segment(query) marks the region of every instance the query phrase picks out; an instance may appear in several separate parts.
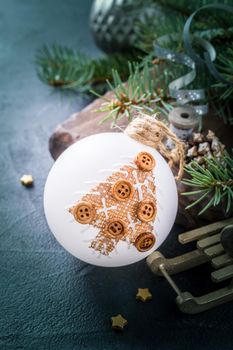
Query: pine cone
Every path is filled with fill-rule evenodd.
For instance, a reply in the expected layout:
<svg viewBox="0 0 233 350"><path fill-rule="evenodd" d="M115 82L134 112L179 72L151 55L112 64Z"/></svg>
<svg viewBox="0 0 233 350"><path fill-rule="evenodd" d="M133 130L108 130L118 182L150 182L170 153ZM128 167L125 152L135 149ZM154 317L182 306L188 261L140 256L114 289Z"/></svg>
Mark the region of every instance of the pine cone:
<svg viewBox="0 0 233 350"><path fill-rule="evenodd" d="M192 161L197 161L199 164L204 166L205 162L205 158L210 158L215 157L219 159L226 153L225 146L218 138L213 131L210 130L206 133L193 133L186 143L185 160L186 165Z"/></svg>

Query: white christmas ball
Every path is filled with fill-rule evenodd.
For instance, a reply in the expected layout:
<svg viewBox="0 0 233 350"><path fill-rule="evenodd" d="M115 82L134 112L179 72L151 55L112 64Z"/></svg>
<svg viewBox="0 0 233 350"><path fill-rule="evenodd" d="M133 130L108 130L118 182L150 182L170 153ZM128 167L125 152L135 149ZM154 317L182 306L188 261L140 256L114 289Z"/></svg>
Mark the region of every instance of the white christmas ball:
<svg viewBox="0 0 233 350"><path fill-rule="evenodd" d="M136 141L122 133L102 133L87 137L77 142L70 147L60 156L51 169L46 182L44 194L44 208L49 227L56 238L63 247L76 257L90 264L109 267L127 265L143 259L159 247L166 238L170 231L176 217L178 201L176 185L172 172L163 157L155 150Z"/></svg>

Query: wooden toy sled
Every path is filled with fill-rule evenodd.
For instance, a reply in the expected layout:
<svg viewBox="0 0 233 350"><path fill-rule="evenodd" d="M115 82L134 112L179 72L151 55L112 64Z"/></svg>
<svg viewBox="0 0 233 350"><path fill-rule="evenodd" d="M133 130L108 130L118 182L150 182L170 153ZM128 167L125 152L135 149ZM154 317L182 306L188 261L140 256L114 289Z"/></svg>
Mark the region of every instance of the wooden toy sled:
<svg viewBox="0 0 233 350"><path fill-rule="evenodd" d="M196 241L196 249L187 253L167 260L159 251L156 251L147 258L147 264L153 273L160 276L164 276L177 295L176 300L177 305L182 312L190 314L196 314L232 300L233 300L233 218L220 221L179 235L179 243L185 244ZM226 280L230 281L228 285L213 292L197 297L186 291L182 292L177 285L171 276L175 274L208 262L211 262L214 270L211 274L212 281L218 283Z"/></svg>

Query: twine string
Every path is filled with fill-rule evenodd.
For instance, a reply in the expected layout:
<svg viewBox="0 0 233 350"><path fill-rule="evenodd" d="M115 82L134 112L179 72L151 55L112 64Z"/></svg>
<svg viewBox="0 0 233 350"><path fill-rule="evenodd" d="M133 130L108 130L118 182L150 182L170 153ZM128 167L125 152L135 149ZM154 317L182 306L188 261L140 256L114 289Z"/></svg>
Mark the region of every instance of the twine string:
<svg viewBox="0 0 233 350"><path fill-rule="evenodd" d="M143 144L151 147L155 149L164 157L168 160L168 164L171 168L175 165L178 165L178 173L175 177L176 180L180 180L182 178L184 169L184 144L164 123L157 120L153 117L145 114L140 115L142 116L137 117L129 124L125 130L125 134L126 134L135 140ZM167 143L168 140L171 141L174 146L172 149L168 148Z"/></svg>

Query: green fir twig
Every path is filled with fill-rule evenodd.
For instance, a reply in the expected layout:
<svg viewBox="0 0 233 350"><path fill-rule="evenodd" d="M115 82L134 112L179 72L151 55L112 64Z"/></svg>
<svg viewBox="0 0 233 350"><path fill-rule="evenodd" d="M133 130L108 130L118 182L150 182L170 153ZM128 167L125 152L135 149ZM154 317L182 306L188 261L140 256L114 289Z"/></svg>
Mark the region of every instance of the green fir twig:
<svg viewBox="0 0 233 350"><path fill-rule="evenodd" d="M80 88L88 85L88 81L92 78L94 73L90 58L81 52L75 51L69 48L57 45L53 45L52 47L45 46L38 50L36 57L37 73L40 80L49 85L54 87L67 88Z"/></svg>
<svg viewBox="0 0 233 350"><path fill-rule="evenodd" d="M218 58L218 68L219 70L227 81L231 82L231 86L223 82L221 82L217 83L213 86L223 88L223 91L220 97L223 100L227 100L232 99L233 95L233 45L232 45L223 53L225 54L220 54Z"/></svg>
<svg viewBox="0 0 233 350"><path fill-rule="evenodd" d="M71 90L86 91L92 87L98 85L106 85L106 80L112 80L112 70L113 68L118 70L121 77L126 80L129 74L128 63L129 60L138 60L138 52L135 51L127 54L113 54L106 57L102 57L97 59L93 59L87 55L77 50L75 50L59 45L54 45L50 47L45 46L38 50L36 56L36 64L38 77L45 83L56 88L71 89Z"/></svg>
<svg viewBox="0 0 233 350"><path fill-rule="evenodd" d="M196 200L186 207L186 210L194 206L203 201L208 199L203 208L199 213L199 215L203 214L206 210L212 206L216 206L220 204L225 205L226 214L232 209L233 201L233 158L228 155L224 155L221 159L213 158L205 158L205 167L200 165L195 161L192 162L185 167L185 172L190 176L190 180L189 178L182 180L183 184L194 188L194 190L190 192L185 192L181 195L190 196L194 195L198 197Z"/></svg>
<svg viewBox="0 0 233 350"><path fill-rule="evenodd" d="M124 117L127 117L129 123L133 118L135 111L145 112L152 114L161 113L166 118L169 112L174 107L167 101L168 97L165 95L163 90L158 87L156 80L153 75L153 71L149 70L148 65L145 65L141 71L139 65L133 65L129 63L129 68L130 74L127 83L123 82L117 70L112 71L113 83L107 81L109 89L113 92L113 97L109 98L105 96L103 97L94 91L90 91L100 98L105 99L101 106L96 112L107 112L106 116L102 119L101 124L109 119L113 121L112 125L115 125L118 121Z"/></svg>

